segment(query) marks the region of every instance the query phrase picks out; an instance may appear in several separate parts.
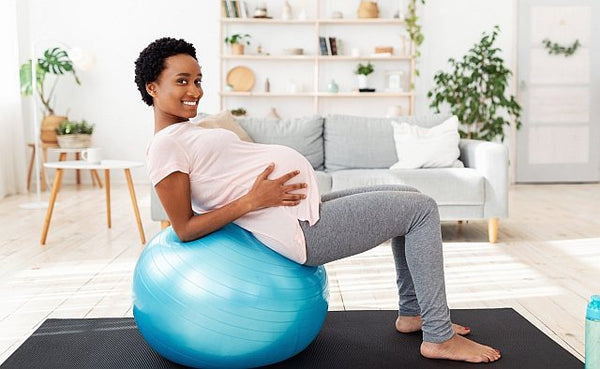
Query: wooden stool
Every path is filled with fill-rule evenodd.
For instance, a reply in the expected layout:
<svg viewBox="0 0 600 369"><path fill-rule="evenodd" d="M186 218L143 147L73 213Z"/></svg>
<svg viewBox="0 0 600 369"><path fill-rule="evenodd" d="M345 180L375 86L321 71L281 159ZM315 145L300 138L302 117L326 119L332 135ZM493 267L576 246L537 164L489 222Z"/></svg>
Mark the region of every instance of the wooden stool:
<svg viewBox="0 0 600 369"><path fill-rule="evenodd" d="M43 160L42 165L40 165L41 169L41 177L40 184L42 190L46 190L47 186L46 179L45 168L43 164L47 162L48 158L47 154L48 148L59 152L59 161L66 161L68 153L75 153L75 160L80 160L80 149L70 149L60 148L56 143L46 143L42 142L37 145L42 148ZM35 160L36 148L34 143L28 143L28 146L32 148L32 154L29 166L27 184L28 191L30 188L32 173ZM93 186L97 183L100 188L102 188L102 182L96 170L93 168L90 172ZM76 170L76 183L80 185L81 181L80 170Z"/></svg>

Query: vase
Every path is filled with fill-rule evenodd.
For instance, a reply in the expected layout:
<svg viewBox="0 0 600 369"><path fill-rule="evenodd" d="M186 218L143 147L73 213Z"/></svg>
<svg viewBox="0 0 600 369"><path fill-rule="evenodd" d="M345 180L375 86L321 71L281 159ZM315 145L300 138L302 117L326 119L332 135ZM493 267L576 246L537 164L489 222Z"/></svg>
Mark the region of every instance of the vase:
<svg viewBox="0 0 600 369"><path fill-rule="evenodd" d="M377 2L373 1L361 0L357 13L358 18L378 18L379 14L379 10Z"/></svg>
<svg viewBox="0 0 600 369"><path fill-rule="evenodd" d="M285 1L283 7L281 19L284 20L291 20L292 18L292 10L291 6L288 1Z"/></svg>
<svg viewBox="0 0 600 369"><path fill-rule="evenodd" d="M336 83L334 79L333 79L329 82L328 87L328 92L332 93L336 93L339 92L339 87L337 83Z"/></svg>
<svg viewBox="0 0 600 369"><path fill-rule="evenodd" d="M57 139L56 130L62 121L68 120L66 116L48 115L43 118L41 125L41 133L40 137L42 142L52 144L57 144Z"/></svg>
<svg viewBox="0 0 600 369"><path fill-rule="evenodd" d="M361 89L368 88L368 76L366 75L357 75L358 84L358 88Z"/></svg>

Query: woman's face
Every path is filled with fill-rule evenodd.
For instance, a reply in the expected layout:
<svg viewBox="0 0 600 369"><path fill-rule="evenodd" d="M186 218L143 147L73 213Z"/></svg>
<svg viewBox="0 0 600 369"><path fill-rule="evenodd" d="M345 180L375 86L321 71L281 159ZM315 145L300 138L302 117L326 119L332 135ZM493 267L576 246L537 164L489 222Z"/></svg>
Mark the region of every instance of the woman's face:
<svg viewBox="0 0 600 369"><path fill-rule="evenodd" d="M158 77L156 81L147 84L146 88L149 94L153 97L154 107L162 118L172 122L178 122L185 121L196 116L199 100L203 95L203 91L201 85L202 76L200 67L197 61L189 55L185 54L178 54L165 59L165 68Z"/></svg>

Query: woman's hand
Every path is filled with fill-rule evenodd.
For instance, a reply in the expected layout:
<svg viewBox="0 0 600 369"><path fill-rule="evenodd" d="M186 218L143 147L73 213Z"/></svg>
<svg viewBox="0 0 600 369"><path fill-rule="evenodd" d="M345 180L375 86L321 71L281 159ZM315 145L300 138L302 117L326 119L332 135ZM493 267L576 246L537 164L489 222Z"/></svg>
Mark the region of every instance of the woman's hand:
<svg viewBox="0 0 600 369"><path fill-rule="evenodd" d="M306 198L305 194L290 193L293 191L307 187L307 183L285 184L291 179L299 174L299 171L293 171L273 180L267 179L274 169L274 165L272 162L257 178L253 186L246 196L247 196L253 210L257 210L262 208L280 206L295 206L299 204L301 200Z"/></svg>

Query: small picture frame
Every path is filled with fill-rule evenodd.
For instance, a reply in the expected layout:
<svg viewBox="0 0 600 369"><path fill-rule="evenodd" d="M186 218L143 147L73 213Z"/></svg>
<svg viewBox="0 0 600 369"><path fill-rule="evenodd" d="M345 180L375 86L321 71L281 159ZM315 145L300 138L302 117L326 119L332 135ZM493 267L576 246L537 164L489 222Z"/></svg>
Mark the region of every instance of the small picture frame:
<svg viewBox="0 0 600 369"><path fill-rule="evenodd" d="M402 81L402 77L405 72L401 70L387 70L386 73L386 80L387 84L386 89L387 92L404 92Z"/></svg>

